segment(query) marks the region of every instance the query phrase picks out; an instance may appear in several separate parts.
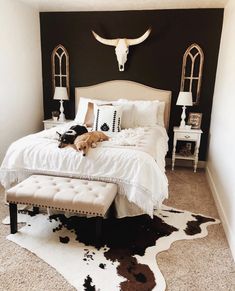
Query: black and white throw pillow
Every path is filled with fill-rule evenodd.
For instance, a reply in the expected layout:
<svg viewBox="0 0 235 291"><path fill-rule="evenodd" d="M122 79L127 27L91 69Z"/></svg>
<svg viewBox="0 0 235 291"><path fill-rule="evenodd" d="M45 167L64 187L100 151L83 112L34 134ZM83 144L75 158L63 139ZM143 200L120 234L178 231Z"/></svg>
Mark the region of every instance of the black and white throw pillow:
<svg viewBox="0 0 235 291"><path fill-rule="evenodd" d="M122 108L121 106L103 105L95 105L95 118L93 126L93 130L97 131L112 132L119 132L121 129L121 122Z"/></svg>

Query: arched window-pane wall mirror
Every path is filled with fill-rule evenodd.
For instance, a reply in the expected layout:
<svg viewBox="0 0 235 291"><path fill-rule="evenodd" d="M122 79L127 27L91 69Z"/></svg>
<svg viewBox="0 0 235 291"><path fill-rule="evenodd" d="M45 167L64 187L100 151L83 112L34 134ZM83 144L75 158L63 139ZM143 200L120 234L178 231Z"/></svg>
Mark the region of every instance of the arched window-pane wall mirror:
<svg viewBox="0 0 235 291"><path fill-rule="evenodd" d="M192 92L193 98L193 102L194 106L199 104L200 94L202 75L204 59L204 54L200 46L195 43L191 45L190 45L185 52L183 58L182 70L181 81L181 86L180 91L188 91Z"/></svg>
<svg viewBox="0 0 235 291"><path fill-rule="evenodd" d="M67 87L68 93L68 95L70 91L69 84L69 56L67 51L63 45L59 45L54 48L54 49L51 56L52 70L52 78L53 91L54 93L55 87Z"/></svg>

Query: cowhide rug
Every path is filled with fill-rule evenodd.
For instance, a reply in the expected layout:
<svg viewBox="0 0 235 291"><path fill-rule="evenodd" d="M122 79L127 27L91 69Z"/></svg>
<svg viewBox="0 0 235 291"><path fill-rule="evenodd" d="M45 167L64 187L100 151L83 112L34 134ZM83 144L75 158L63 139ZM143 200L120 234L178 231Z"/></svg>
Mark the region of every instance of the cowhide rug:
<svg viewBox="0 0 235 291"><path fill-rule="evenodd" d="M101 247L96 246L94 235L95 231L95 222L93 218L85 218L73 217L67 218L63 215L56 215L49 217L47 215L39 214L35 216L24 215L27 218L26 225L19 230L17 234L10 234L6 238L34 253L62 274L66 280L78 290L93 291L106 291L123 290L127 291L165 290L166 284L163 275L158 267L156 258L157 254L170 248L171 244L175 241L185 239L190 240L207 236L207 226L213 224L219 223L219 220L201 215L175 209L164 205L160 211L156 211L153 220L146 216L142 216L131 218L105 220L103 224L103 243Z"/></svg>

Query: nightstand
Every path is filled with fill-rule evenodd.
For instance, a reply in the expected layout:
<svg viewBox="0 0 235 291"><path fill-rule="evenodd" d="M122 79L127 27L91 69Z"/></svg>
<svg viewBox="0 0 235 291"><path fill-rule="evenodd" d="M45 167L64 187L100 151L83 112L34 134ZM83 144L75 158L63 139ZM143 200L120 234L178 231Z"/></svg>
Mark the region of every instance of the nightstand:
<svg viewBox="0 0 235 291"><path fill-rule="evenodd" d="M194 161L194 172L196 172L197 168L198 161L199 147L200 149L201 134L203 133L201 129L188 129L176 127L174 127L174 139L173 143L172 162L172 170L174 170L175 162L176 159L190 160ZM177 141L190 141L195 142L195 146L194 153L190 155L185 156L178 153L176 153L176 149Z"/></svg>
<svg viewBox="0 0 235 291"><path fill-rule="evenodd" d="M53 127L57 127L56 126L64 124L68 122L70 122L73 120L58 121L56 121L52 119L48 119L43 121L44 125L44 129L49 129Z"/></svg>

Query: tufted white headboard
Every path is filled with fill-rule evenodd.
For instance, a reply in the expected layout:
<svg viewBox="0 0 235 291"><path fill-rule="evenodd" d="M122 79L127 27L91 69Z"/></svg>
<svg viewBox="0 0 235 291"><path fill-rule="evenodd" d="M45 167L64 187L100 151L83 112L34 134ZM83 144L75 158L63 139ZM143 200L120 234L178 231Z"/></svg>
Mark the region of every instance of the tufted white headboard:
<svg viewBox="0 0 235 291"><path fill-rule="evenodd" d="M110 101L119 99L138 100L157 100L165 102L165 111L164 120L166 129L168 129L169 125L170 112L171 102L171 91L162 90L154 88L138 83L132 81L122 80L112 80L114 81L109 81L94 85L85 87L79 87L75 88L75 107L77 111L80 97L86 97L91 99L110 100Z"/></svg>

